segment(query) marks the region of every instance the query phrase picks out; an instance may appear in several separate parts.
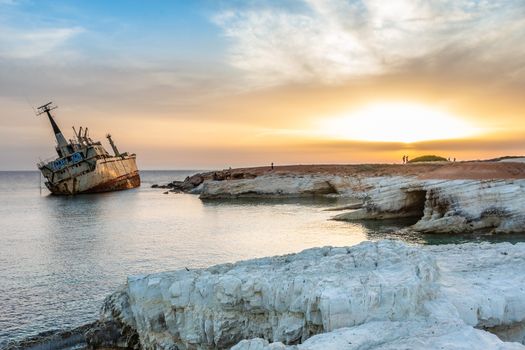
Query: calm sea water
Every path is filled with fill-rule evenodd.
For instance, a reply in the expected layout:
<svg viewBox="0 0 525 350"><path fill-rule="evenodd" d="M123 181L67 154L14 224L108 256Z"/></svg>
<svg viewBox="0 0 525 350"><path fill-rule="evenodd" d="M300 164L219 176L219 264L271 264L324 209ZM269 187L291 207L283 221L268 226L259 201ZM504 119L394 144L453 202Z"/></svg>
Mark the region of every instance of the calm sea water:
<svg viewBox="0 0 525 350"><path fill-rule="evenodd" d="M373 223L345 223L328 220L335 213L322 210L340 204L334 200L240 201L202 202L197 196L181 194L163 194L163 190L149 188L154 183L163 183L182 179L195 171L145 171L141 173L143 184L141 188L118 192L70 197L50 196L45 188L39 193L39 172L0 172L0 345L48 330L74 327L95 320L102 300L124 282L128 275L155 272L186 267L203 267L219 263L299 251L309 247L331 245L338 246L353 245L365 240L385 238L400 238L419 243L444 243L453 241L488 239L483 237L396 236L396 229L411 223L404 221ZM522 239L515 236L496 239Z"/></svg>

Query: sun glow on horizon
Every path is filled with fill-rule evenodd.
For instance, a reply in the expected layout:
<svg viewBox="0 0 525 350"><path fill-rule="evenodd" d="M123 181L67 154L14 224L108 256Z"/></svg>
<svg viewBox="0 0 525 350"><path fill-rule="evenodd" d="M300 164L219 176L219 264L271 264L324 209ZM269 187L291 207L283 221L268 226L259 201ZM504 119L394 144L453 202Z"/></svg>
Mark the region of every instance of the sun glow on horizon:
<svg viewBox="0 0 525 350"><path fill-rule="evenodd" d="M396 142L411 143L425 141L455 139L471 137L481 133L482 129L473 125L461 118L440 110L418 104L396 103L384 103L370 105L345 115L321 121L321 133L337 138L352 140L375 142Z"/></svg>

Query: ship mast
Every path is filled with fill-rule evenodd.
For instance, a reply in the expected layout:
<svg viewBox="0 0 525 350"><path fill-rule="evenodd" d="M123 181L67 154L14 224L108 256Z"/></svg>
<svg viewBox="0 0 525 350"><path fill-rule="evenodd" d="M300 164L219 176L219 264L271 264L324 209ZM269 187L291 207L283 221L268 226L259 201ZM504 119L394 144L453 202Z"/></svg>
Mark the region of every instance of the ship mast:
<svg viewBox="0 0 525 350"><path fill-rule="evenodd" d="M57 151L60 157L62 157L68 154L68 144L60 129L56 123L53 117L50 112L58 107L52 105L52 101L46 104L39 107L38 108L37 116L45 113L48 117L52 127L58 144Z"/></svg>

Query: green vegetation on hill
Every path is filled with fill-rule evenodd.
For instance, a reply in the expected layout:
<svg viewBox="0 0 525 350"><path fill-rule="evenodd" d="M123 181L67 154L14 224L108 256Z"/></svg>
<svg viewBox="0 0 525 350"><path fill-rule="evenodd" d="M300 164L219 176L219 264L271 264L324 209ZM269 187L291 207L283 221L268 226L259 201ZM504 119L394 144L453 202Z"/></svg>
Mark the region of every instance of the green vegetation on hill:
<svg viewBox="0 0 525 350"><path fill-rule="evenodd" d="M426 162L443 161L447 161L447 159L443 157L434 155L425 155L409 160L409 163Z"/></svg>

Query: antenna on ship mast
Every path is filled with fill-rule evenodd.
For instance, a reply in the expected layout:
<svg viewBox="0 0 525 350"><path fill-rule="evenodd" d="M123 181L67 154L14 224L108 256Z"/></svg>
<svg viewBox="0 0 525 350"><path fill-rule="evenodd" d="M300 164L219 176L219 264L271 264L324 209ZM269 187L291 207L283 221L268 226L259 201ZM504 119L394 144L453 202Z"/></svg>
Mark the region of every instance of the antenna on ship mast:
<svg viewBox="0 0 525 350"><path fill-rule="evenodd" d="M49 117L49 113L50 111L58 108L57 106L52 106L52 102L50 102L46 104L39 107L37 107L36 115L38 116L44 113L47 113Z"/></svg>

